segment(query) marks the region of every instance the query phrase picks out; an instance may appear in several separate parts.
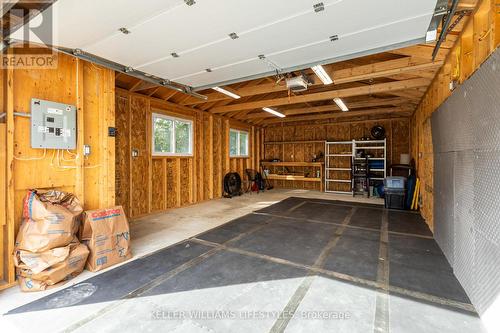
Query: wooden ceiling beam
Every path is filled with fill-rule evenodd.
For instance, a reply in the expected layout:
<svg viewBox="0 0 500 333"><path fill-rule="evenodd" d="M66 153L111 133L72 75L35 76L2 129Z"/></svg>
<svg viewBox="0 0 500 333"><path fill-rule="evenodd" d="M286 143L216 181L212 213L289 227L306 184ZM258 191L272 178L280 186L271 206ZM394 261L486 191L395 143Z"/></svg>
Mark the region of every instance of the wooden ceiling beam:
<svg viewBox="0 0 500 333"><path fill-rule="evenodd" d="M389 51L389 53L407 56L410 56L414 58L419 58L428 61L432 60L433 49L432 45L428 46L424 45L418 45L405 48ZM437 61L444 61L449 51L448 49L440 49L435 59Z"/></svg>
<svg viewBox="0 0 500 333"><path fill-rule="evenodd" d="M167 101L171 98L178 93L178 91L172 90L171 90L168 95L164 97L164 100Z"/></svg>
<svg viewBox="0 0 500 333"><path fill-rule="evenodd" d="M346 97L367 95L379 93L383 93L421 87L425 87L430 84L430 80L421 78L414 79L384 83L344 89L307 94L298 96L284 97L272 99L230 105L213 108L210 111L214 113L221 113L254 109L258 109L264 107L270 107L318 101L332 99L337 97L341 98Z"/></svg>
<svg viewBox="0 0 500 333"><path fill-rule="evenodd" d="M384 114L406 114L410 115L414 108L406 107L392 107L394 108L371 109L354 111L342 112L328 113L330 114L314 115L304 116L285 118L275 118L261 122L264 124L272 124L285 122L306 121L326 119L334 119L351 117L362 116L368 116Z"/></svg>
<svg viewBox="0 0 500 333"><path fill-rule="evenodd" d="M353 82L398 74L424 70L435 69L439 68L443 65L443 61L435 61L437 62L428 61L424 62L420 59L415 59L410 56L404 58L378 62L367 65L356 66L352 68L337 70L331 70L329 71L335 84L339 84ZM245 97L262 94L287 91L287 88L285 84L278 85L274 83L264 83L259 85L247 86L237 89L231 90L240 96ZM215 92L206 94L208 99L204 101L191 97L182 104L186 106L226 100L235 101L229 97ZM321 81L317 80L311 86L319 86L323 85Z"/></svg>
<svg viewBox="0 0 500 333"><path fill-rule="evenodd" d="M333 80L335 84L339 84L358 81L389 76L412 72L417 71L433 69L437 69L443 66L444 62L442 61L435 62L431 62L422 64L414 65L410 65L403 67L377 71L377 70L372 71L371 73L355 75L349 75L353 72L350 70L338 71L334 73ZM370 67L371 65L361 66L359 67Z"/></svg>
<svg viewBox="0 0 500 333"><path fill-rule="evenodd" d="M401 98L395 98L381 99L373 98L365 101L353 102L352 103L346 102L347 105L350 109L367 108L385 106L395 106L407 104L411 104L408 100ZM285 110L279 110L287 116L296 115L317 113L337 111L340 111L340 109L335 103L330 105L326 105L313 107L300 108L296 108ZM270 118L274 115L262 111L263 112L254 113L246 115L243 119L249 119Z"/></svg>
<svg viewBox="0 0 500 333"><path fill-rule="evenodd" d="M158 85L146 81L142 81L142 79L140 83L141 84L135 85L130 89L131 92L135 92L143 90L145 90L153 88L158 87Z"/></svg>

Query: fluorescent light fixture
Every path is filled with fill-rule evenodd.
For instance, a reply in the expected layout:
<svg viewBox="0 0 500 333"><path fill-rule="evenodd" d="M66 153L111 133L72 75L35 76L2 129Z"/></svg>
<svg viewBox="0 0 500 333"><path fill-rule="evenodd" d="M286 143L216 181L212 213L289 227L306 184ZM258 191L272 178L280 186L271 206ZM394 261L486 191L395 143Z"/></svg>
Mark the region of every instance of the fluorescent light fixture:
<svg viewBox="0 0 500 333"><path fill-rule="evenodd" d="M212 89L216 91L226 95L232 98L237 99L241 98L242 97L234 93L217 86L212 88Z"/></svg>
<svg viewBox="0 0 500 333"><path fill-rule="evenodd" d="M263 110L276 116L281 117L279 118L284 118L285 116L285 115L279 112L269 108L265 107L264 106Z"/></svg>
<svg viewBox="0 0 500 333"><path fill-rule="evenodd" d="M334 98L334 101L341 110L345 112L350 110L348 108L342 100L341 98Z"/></svg>
<svg viewBox="0 0 500 333"><path fill-rule="evenodd" d="M332 84L333 82L329 75L328 75L324 69L321 65L317 65L312 67L311 68L319 79L326 85Z"/></svg>

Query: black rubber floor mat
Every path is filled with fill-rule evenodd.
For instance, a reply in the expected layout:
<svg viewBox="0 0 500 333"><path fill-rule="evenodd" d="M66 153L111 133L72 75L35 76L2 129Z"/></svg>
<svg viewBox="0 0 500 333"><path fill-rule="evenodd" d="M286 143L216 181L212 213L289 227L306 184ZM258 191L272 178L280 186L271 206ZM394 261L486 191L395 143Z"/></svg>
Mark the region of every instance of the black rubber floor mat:
<svg viewBox="0 0 500 333"><path fill-rule="evenodd" d="M400 287L406 289L461 302L470 304L470 301L462 287L452 272L446 272L442 270L426 270L392 262L390 265L390 285Z"/></svg>
<svg viewBox="0 0 500 333"><path fill-rule="evenodd" d="M414 268L433 271L436 270L440 270L453 273L453 270L449 263L437 244L433 239L425 239L411 236L389 235L389 256L391 264L395 263L403 265L408 265Z"/></svg>
<svg viewBox="0 0 500 333"><path fill-rule="evenodd" d="M433 235L431 231L428 226L420 215L416 213L411 212L407 212L389 211L389 231L427 236L431 236Z"/></svg>
<svg viewBox="0 0 500 333"><path fill-rule="evenodd" d="M336 230L335 226L326 224L312 223L301 221L278 223L280 219L275 219L270 224L259 230L231 244L231 246L245 250L292 261L301 264L312 265L328 242L333 236Z"/></svg>
<svg viewBox="0 0 500 333"><path fill-rule="evenodd" d="M164 249L142 258L140 258L86 280L70 288L77 291L80 284L87 288L89 296L75 301L69 298L74 297L71 293L67 293L68 287L57 292L25 305L10 311L8 314L12 314L51 309L55 308L112 301L120 299L131 292L149 283L159 276L188 261L202 254L212 248L191 242L184 242L174 246Z"/></svg>
<svg viewBox="0 0 500 333"><path fill-rule="evenodd" d="M379 241L380 237L378 233L368 231L352 229L347 229L342 235L338 242L329 255L325 264L325 269L349 275L356 277L375 281L377 278L378 263L380 242Z"/></svg>
<svg viewBox="0 0 500 333"><path fill-rule="evenodd" d="M466 303L471 303L459 282L454 275L452 269L442 251L434 240L412 236L400 235L389 235L390 284L395 286L436 296Z"/></svg>
<svg viewBox="0 0 500 333"><path fill-rule="evenodd" d="M256 226L264 224L272 218L272 217L264 215L254 214L250 214L227 223L221 226L199 235L195 237L197 238L216 243L223 243L243 233Z"/></svg>
<svg viewBox="0 0 500 333"><path fill-rule="evenodd" d="M247 283L273 281L301 277L306 276L307 272L301 269L268 261L258 258L225 251L221 251L206 259L201 263L186 270L167 280L150 291L144 294L144 296L170 293L227 286L232 285L241 285Z"/></svg>
<svg viewBox="0 0 500 333"><path fill-rule="evenodd" d="M350 225L367 228L374 229L380 229L382 222L382 217L383 211L380 209L369 208L359 207L353 215L351 219Z"/></svg>
<svg viewBox="0 0 500 333"><path fill-rule="evenodd" d="M330 205L313 202L307 202L291 212L285 214L283 215L304 219L311 219L323 222L340 224L351 211L352 207L348 206L338 205Z"/></svg>
<svg viewBox="0 0 500 333"><path fill-rule="evenodd" d="M275 213L282 213L290 209L304 201L306 201L305 200L301 198L291 197L274 204L262 209L261 209L256 212L272 214Z"/></svg>
<svg viewBox="0 0 500 333"><path fill-rule="evenodd" d="M322 203L323 204L341 205L355 207L360 207L375 208L382 209L385 207L381 204L376 204L368 203L353 201L330 200L311 198L303 198L303 200L310 202Z"/></svg>

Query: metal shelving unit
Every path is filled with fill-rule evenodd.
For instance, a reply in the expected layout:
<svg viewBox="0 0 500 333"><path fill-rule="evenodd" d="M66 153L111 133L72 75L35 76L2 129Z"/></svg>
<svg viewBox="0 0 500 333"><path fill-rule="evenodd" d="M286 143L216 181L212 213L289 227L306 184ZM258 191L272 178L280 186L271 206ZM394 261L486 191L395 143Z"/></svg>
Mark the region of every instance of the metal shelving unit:
<svg viewBox="0 0 500 333"><path fill-rule="evenodd" d="M325 142L325 182L324 186L325 192L343 194L352 194L352 191L330 190L330 183L343 184L350 184L351 182L350 176L353 153L353 145L351 141L340 141L336 142ZM333 178L332 174L340 174L338 173L349 175L344 178Z"/></svg>
<svg viewBox="0 0 500 333"><path fill-rule="evenodd" d="M382 180L387 177L387 142L385 138L384 140L357 140L347 141L325 142L325 182L324 186L325 192L331 193L348 194L353 194L352 187L350 191L345 190L331 190L330 183L342 184L343 183L352 185L352 175L351 173L353 161L367 159L364 157L356 157L359 150L365 150L365 152L374 156L369 158L367 162L374 161L383 161L383 168L378 167L368 168L369 180ZM340 174L346 177L337 176Z"/></svg>

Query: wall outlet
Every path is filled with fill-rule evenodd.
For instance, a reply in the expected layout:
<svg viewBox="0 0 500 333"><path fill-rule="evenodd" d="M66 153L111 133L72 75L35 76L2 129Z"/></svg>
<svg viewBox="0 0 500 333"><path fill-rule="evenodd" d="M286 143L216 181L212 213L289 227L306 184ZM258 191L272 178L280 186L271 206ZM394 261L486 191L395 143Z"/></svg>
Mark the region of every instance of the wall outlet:
<svg viewBox="0 0 500 333"><path fill-rule="evenodd" d="M83 155L85 156L89 156L91 153L91 146L89 145L84 145L83 148Z"/></svg>
<svg viewBox="0 0 500 333"><path fill-rule="evenodd" d="M139 151L136 149L132 149L132 157L138 157L139 155Z"/></svg>

